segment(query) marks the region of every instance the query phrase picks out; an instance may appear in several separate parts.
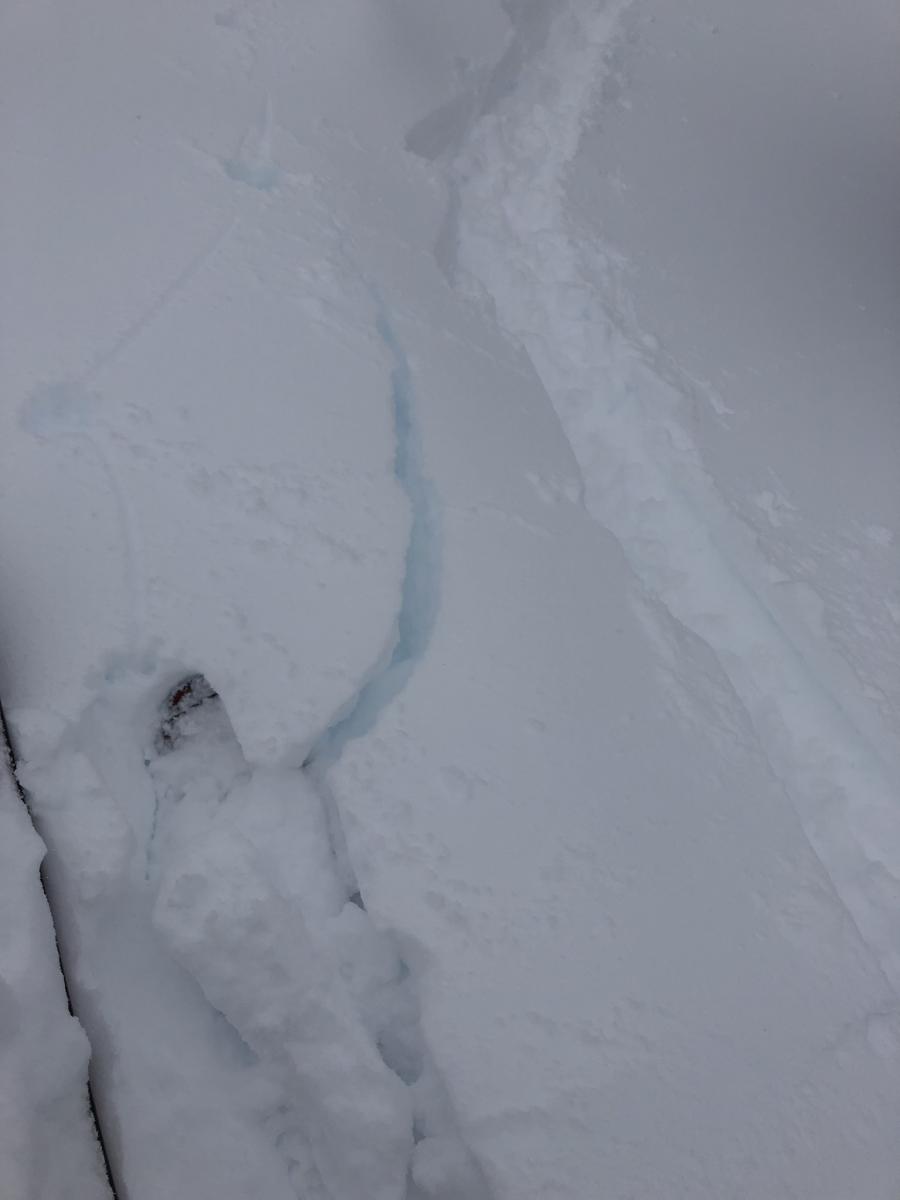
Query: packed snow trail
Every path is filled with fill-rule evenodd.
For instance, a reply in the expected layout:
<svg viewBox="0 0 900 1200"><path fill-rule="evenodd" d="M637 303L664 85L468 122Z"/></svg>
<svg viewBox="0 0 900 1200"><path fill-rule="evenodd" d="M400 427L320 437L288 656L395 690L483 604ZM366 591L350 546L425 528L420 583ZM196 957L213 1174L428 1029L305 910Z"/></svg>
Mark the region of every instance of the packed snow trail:
<svg viewBox="0 0 900 1200"><path fill-rule="evenodd" d="M674 617L711 647L749 714L773 767L796 808L808 837L840 897L900 997L900 930L896 915L900 881L900 796L876 746L870 743L766 601L766 566L706 475L698 452L677 413L683 397L658 373L649 354L606 300L615 271L610 256L574 237L565 202L566 172L578 148L629 4L614 4L603 10L581 0L561 5L537 58L526 62L510 95L502 95L473 125L451 172L456 184L457 269L488 294L503 325L526 349L549 393L582 472L588 510L616 534L640 580Z"/></svg>

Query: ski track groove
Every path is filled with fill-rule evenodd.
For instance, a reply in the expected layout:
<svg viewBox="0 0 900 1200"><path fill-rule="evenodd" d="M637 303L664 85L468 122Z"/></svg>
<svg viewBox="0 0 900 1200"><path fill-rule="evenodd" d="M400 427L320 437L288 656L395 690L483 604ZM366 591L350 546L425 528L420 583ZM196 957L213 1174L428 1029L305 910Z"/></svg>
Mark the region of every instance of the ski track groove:
<svg viewBox="0 0 900 1200"><path fill-rule="evenodd" d="M570 231L565 204L566 175L606 73L606 63L631 3L621 0L599 12L584 0L567 0L556 13L538 62L528 62L511 90L477 119L451 166L451 185L456 187L457 283L465 288L470 279L493 300L500 324L527 351L550 397L583 475L588 512L615 535L637 577L679 623L692 631L711 649L749 716L770 766L793 804L806 837L842 904L894 993L900 997L900 953L891 896L900 878L900 806L881 752L861 730L831 685L766 598L762 552L744 544L747 535L706 473L697 447L675 412L681 397L648 361L648 354L605 307L602 285L612 271L611 258Z"/></svg>
<svg viewBox="0 0 900 1200"><path fill-rule="evenodd" d="M76 380L77 386L85 389L95 382L104 369L108 367L147 331L191 281L212 259L217 252L229 239L237 229L241 218L236 215L222 228L215 231L201 246L185 265L149 306L120 334L108 348L96 355Z"/></svg>
<svg viewBox="0 0 900 1200"><path fill-rule="evenodd" d="M22 428L39 438L70 438L86 445L93 454L105 478L108 491L116 508L124 562L124 584L129 607L126 622L128 648L137 659L146 637L147 619L145 599L146 573L141 528L129 495L116 467L113 454L103 442L113 440L111 432L103 433L99 399L90 389L100 375L146 332L232 236L240 224L241 216L236 214L224 227L215 231L147 308L106 349L95 356L78 375L34 388L21 409L19 421Z"/></svg>

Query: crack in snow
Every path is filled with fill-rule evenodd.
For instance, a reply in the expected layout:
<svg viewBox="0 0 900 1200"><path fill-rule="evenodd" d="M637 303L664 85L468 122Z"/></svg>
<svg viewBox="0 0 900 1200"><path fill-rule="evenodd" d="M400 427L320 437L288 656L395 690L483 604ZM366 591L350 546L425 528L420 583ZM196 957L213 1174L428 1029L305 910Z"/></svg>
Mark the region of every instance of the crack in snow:
<svg viewBox="0 0 900 1200"><path fill-rule="evenodd" d="M391 392L395 441L394 474L409 503L410 525L399 609L395 623L390 653L373 670L350 703L317 740L303 765L324 805L334 856L350 904L366 913L366 905L350 857L338 806L328 781L328 770L339 760L347 744L373 730L382 712L402 691L430 642L440 606L441 564L441 526L438 496L424 469L421 442L415 419L415 389L409 361L392 323L389 310L375 288L370 288L376 305L376 330L392 361ZM420 1030L420 1018L408 966L394 946L398 970L395 986L400 1004L409 1003L409 1012L380 1033L375 1045L384 1063L416 1096L413 1128L414 1148L406 1194L411 1197L424 1195L416 1181L421 1172L439 1179L446 1173L450 1183L428 1185L426 1194L453 1200L482 1200L489 1195L488 1183L457 1129L450 1099L431 1059Z"/></svg>
<svg viewBox="0 0 900 1200"><path fill-rule="evenodd" d="M127 639L133 653L137 655L144 637L145 623L143 551L139 528L129 496L119 477L111 454L105 446L99 408L99 397L87 391L80 379L37 387L27 398L19 413L19 422L22 429L39 439L69 439L86 445L98 463L115 506L123 549L125 589L128 603Z"/></svg>
<svg viewBox="0 0 900 1200"><path fill-rule="evenodd" d="M347 743L365 735L374 727L381 712L403 689L416 664L428 648L440 604L441 540L440 513L436 492L423 467L421 444L415 420L415 393L408 359L399 341L383 301L378 301L376 329L393 362L391 377L395 441L394 474L409 503L411 523L392 652L385 662L367 679L346 711L324 731L307 757L305 765L324 772L339 759Z"/></svg>

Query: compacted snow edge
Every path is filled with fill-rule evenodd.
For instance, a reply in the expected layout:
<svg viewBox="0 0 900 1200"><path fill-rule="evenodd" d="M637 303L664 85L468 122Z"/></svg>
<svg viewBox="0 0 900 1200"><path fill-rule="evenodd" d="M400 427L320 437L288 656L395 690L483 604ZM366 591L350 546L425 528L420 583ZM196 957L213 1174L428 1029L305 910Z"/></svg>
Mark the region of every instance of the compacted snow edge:
<svg viewBox="0 0 900 1200"><path fill-rule="evenodd" d="M713 485L678 411L683 398L653 367L651 353L623 325L604 299L615 271L611 255L577 237L566 209L565 180L631 5L627 0L600 10L581 0L559 6L537 60L474 124L452 166L459 283L474 295L487 294L506 330L526 348L550 396L582 472L588 511L616 535L638 577L677 619L711 647L751 717L771 763L798 812L808 839L896 993L900 996L900 952L893 913L900 870L900 823L897 791L878 749L858 727L814 657L804 653L766 595L767 564L746 543L750 540Z"/></svg>

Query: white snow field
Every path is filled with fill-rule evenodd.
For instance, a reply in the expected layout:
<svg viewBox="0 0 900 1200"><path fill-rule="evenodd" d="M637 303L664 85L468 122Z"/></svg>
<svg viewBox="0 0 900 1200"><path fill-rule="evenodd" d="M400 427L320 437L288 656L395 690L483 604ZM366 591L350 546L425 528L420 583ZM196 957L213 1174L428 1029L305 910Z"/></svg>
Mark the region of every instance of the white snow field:
<svg viewBox="0 0 900 1200"><path fill-rule="evenodd" d="M900 783L900 12L893 0L756 0L194 0L6 0L0 30L0 352L0 688L28 807L0 761L0 1199L7 1200L834 1200L896 1200L900 1192Z"/></svg>

